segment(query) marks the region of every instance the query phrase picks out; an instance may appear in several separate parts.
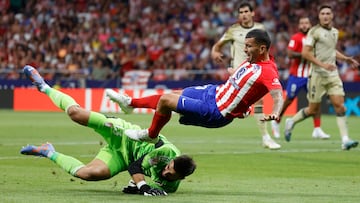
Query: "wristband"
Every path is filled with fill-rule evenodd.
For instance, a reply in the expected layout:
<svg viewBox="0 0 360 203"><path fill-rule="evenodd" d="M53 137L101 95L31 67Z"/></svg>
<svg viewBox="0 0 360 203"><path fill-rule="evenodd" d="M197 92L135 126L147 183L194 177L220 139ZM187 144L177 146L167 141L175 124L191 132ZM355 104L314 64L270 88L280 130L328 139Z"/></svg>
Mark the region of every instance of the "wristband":
<svg viewBox="0 0 360 203"><path fill-rule="evenodd" d="M145 181L143 180L137 183L136 184L137 188L140 189L143 185L147 185Z"/></svg>

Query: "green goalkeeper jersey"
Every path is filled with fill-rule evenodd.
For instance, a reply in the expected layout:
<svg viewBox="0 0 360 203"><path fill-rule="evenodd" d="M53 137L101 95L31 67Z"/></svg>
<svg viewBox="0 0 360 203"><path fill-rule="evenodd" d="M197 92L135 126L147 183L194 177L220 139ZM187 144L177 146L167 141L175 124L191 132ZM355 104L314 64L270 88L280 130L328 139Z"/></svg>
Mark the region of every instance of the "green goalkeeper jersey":
<svg viewBox="0 0 360 203"><path fill-rule="evenodd" d="M164 136L160 135L160 143L155 144L144 142L134 141L123 134L126 129L141 129L139 126L126 121L120 118L107 117L102 114L94 112L91 112L88 126L92 128L103 137L108 144L100 150L101 151L97 157L105 162L110 169L112 177L113 176L120 172L127 170L130 164L142 158L141 166L145 175L152 178L152 183L147 180L148 184L154 187L160 187L167 192L175 192L180 184L180 180L176 181L169 181L165 180L161 177L161 173L165 166L173 159L181 154L178 148L167 140Z"/></svg>
<svg viewBox="0 0 360 203"><path fill-rule="evenodd" d="M161 175L162 171L169 162L176 157L180 155L180 151L176 147L176 146L169 142L165 137L160 135L160 142L162 145L147 153L144 158L142 162L142 167L144 171L145 175L149 176L153 180L153 184L149 184L155 187L160 187L167 192L175 192L180 184L180 180L174 181L168 181L162 178Z"/></svg>

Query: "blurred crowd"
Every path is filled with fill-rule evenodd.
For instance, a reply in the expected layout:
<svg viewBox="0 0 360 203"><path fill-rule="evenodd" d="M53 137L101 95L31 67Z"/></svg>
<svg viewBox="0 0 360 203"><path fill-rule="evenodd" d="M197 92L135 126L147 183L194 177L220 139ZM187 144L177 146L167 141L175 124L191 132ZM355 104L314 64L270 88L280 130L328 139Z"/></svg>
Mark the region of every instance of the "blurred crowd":
<svg viewBox="0 0 360 203"><path fill-rule="evenodd" d="M22 77L21 70L25 64L31 64L37 67L47 80L68 79L81 79L104 80L123 77L127 71L136 70L142 70L151 72L151 79L156 81L165 80L180 80L184 79L193 80L223 80L227 77L226 70L227 64L214 64L210 56L211 47L231 24L236 23L239 0L126 0L0 0L0 79L18 79ZM256 0L250 1L256 9L256 21L261 22L265 25L272 38L273 44L271 53L275 56L282 79L287 79L289 63L286 53L288 39L297 31L298 17L307 14L311 19L313 24L317 24L317 7L324 1L310 0ZM359 1L341 0L327 1L334 7L334 26L340 30L338 48L346 54L355 57L360 61L360 10ZM352 70L345 63L339 62L339 66L342 77L345 81L360 81L359 70Z"/></svg>

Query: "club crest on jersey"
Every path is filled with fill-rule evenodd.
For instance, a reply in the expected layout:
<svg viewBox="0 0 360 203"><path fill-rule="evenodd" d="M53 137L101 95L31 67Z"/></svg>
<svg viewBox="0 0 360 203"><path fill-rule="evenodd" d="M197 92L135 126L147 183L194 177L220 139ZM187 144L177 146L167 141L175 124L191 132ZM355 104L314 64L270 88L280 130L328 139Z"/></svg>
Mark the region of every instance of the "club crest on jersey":
<svg viewBox="0 0 360 203"><path fill-rule="evenodd" d="M260 71L261 66L257 64L252 64L253 69L252 72L254 73L258 71L259 69Z"/></svg>

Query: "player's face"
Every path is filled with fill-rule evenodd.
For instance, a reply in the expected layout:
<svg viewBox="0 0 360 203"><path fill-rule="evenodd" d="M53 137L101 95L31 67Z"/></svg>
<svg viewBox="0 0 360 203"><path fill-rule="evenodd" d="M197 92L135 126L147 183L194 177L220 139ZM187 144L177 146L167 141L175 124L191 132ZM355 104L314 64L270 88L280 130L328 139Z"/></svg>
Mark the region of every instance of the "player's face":
<svg viewBox="0 0 360 203"><path fill-rule="evenodd" d="M309 18L301 18L299 21L299 28L300 32L304 33L305 35L308 32L311 27L311 24Z"/></svg>
<svg viewBox="0 0 360 203"><path fill-rule="evenodd" d="M319 16L319 21L320 25L328 27L330 27L332 23L333 18L333 14L330 8L322 8L324 9L320 10L319 14L318 18Z"/></svg>
<svg viewBox="0 0 360 203"><path fill-rule="evenodd" d="M266 49L266 46L264 45L258 45L255 40L255 38L246 38L245 41L245 46L244 50L248 57L248 61L251 63L254 63L260 61L260 58Z"/></svg>
<svg viewBox="0 0 360 203"><path fill-rule="evenodd" d="M170 181L173 181L181 179L179 175L176 172L174 168L174 161L172 160L167 166L163 169L162 174L162 178L163 176L166 180Z"/></svg>
<svg viewBox="0 0 360 203"><path fill-rule="evenodd" d="M246 6L245 7L239 8L239 11L238 18L241 24L243 25L246 24L244 25L251 24L253 22L253 18L255 14L254 11L250 11L250 8Z"/></svg>

